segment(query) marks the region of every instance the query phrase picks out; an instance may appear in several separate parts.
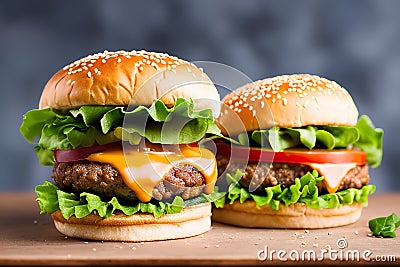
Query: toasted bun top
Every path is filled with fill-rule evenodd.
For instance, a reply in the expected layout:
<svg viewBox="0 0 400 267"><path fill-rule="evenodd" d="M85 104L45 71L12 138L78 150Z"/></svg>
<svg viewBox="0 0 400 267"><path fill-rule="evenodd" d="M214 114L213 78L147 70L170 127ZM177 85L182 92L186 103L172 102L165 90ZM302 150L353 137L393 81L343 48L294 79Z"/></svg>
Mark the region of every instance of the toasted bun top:
<svg viewBox="0 0 400 267"><path fill-rule="evenodd" d="M297 74L293 75L284 75L266 79L247 84L224 97L220 115L218 122L224 134L234 135L240 132L251 131L257 129L266 129L275 126L287 128L292 127L299 127L311 125L351 126L356 124L358 116L358 111L351 96L345 89L335 82L330 80L313 75L305 74ZM237 123L239 119L242 123Z"/></svg>
<svg viewBox="0 0 400 267"><path fill-rule="evenodd" d="M215 115L219 115L219 93L207 75L200 69L188 62L166 54L143 51L124 51L110 52L106 51L80 59L58 71L47 83L40 99L39 108L71 109L86 105L114 105L125 106L130 104L137 105L150 105L156 99L160 99L168 106L172 106L177 98L194 99L195 109L211 108Z"/></svg>

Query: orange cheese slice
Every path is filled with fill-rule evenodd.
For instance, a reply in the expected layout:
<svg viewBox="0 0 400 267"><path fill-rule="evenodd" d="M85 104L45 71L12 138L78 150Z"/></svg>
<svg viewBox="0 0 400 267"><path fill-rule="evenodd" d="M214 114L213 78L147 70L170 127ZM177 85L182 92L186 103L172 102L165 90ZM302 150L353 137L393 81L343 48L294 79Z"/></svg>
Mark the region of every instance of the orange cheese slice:
<svg viewBox="0 0 400 267"><path fill-rule="evenodd" d="M207 195L212 192L218 175L216 162L214 154L206 148L193 147L186 145L179 145L177 151L164 151L163 146L152 144L149 150L142 151L135 146L122 150L122 148L91 154L86 160L109 164L118 170L125 183L136 195L141 202L149 202L152 198L152 192L155 186L161 182L165 174L173 167L183 164L187 164L191 165L199 170L205 178L206 185L204 191Z"/></svg>
<svg viewBox="0 0 400 267"><path fill-rule="evenodd" d="M323 181L325 185L328 192L331 193L335 193L340 185L340 184L345 176L348 172L350 170L356 167L356 163L333 164L325 163L323 164L311 163L306 164L308 165L312 168L318 171L320 175L325 177Z"/></svg>

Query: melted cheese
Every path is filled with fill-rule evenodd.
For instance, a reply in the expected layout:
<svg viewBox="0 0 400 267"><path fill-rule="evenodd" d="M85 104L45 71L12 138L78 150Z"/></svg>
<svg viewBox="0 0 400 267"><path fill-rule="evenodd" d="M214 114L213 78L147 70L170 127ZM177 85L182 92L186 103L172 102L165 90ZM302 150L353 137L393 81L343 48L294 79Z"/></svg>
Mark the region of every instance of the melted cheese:
<svg viewBox="0 0 400 267"><path fill-rule="evenodd" d="M208 194L212 192L218 175L216 162L214 154L205 148L193 147L186 145L180 145L178 151L164 151L163 146L151 144L151 147L143 151L137 147L133 147L129 149L122 150L122 148L112 150L99 153L95 153L90 155L87 160L110 164L120 173L125 183L136 195L140 201L147 202L151 201L153 188L162 181L164 176L172 167L184 164L190 164L199 170L205 178L206 185L203 191Z"/></svg>
<svg viewBox="0 0 400 267"><path fill-rule="evenodd" d="M340 185L344 177L348 172L350 170L355 167L356 167L356 163L334 164L325 163L325 164L310 163L306 164L308 165L312 168L318 171L320 175L325 177L325 179L323 180L327 190L330 193L335 193Z"/></svg>

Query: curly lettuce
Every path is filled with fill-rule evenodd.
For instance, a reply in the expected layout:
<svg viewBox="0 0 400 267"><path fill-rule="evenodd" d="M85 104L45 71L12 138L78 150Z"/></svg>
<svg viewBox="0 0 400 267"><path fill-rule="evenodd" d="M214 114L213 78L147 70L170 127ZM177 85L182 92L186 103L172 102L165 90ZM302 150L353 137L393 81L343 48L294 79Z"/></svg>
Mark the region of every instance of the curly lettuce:
<svg viewBox="0 0 400 267"><path fill-rule="evenodd" d="M193 101L179 98L173 107L169 108L160 100L155 100L150 107L140 106L130 111L124 107L116 106L83 106L78 109L69 110L63 113L49 108L41 110L37 109L26 112L20 131L27 141L31 143L38 139L35 150L42 165L53 165L53 150L67 150L82 147L89 147L95 144L105 144L122 140L127 141L134 145L139 143L141 139L145 138L153 143L174 144L183 144L197 142L207 134L219 135L220 132L214 121L211 109L195 110Z"/></svg>
<svg viewBox="0 0 400 267"><path fill-rule="evenodd" d="M346 148L351 145L366 152L367 161L370 166L374 168L380 166L382 159L382 148L383 130L379 128L375 128L372 122L368 116L362 115L355 126L308 126L297 128L287 128L273 127L269 129L254 130L253 132L239 134L238 141L244 145L248 145L248 140L254 141L254 143L262 147L271 148L275 151L281 151L290 148L302 146L311 149L318 147L325 148L330 150L338 148Z"/></svg>
<svg viewBox="0 0 400 267"><path fill-rule="evenodd" d="M195 198L184 201L180 196L176 196L171 203L166 203L157 201L145 203L139 202L128 205L121 204L116 197L114 197L106 201L102 199L97 195L89 193L83 192L79 196L73 193L68 193L61 190L54 184L46 180L42 185L38 185L35 189L37 196L36 201L38 202L40 209L40 214L50 214L56 211L60 210L64 218L68 219L72 216L78 218L82 218L92 213L95 213L102 218L106 218L112 215L115 211L119 211L128 216L138 213L142 213L153 214L156 219L166 214L170 214L179 213L185 207L207 202L211 202L216 201L221 199L223 193L218 193L218 189L208 195L204 194L204 193Z"/></svg>
<svg viewBox="0 0 400 267"><path fill-rule="evenodd" d="M312 208L317 209L326 209L339 207L344 204L361 203L368 204L368 196L374 192L376 188L375 185L366 185L359 189L351 188L331 194L323 194L319 195L318 190L317 183L322 181L325 178L320 176L317 171L309 172L303 176L294 180L294 184L283 189L279 184L275 186L267 187L260 193L251 193L240 185L238 181L242 178L242 171L238 170L233 174L226 174L226 179L229 186L226 195L219 199L219 207L226 203L231 204L236 201L243 203L247 200L251 200L255 201L257 207L268 205L271 209L278 210L281 203L287 206L298 202L303 203Z"/></svg>

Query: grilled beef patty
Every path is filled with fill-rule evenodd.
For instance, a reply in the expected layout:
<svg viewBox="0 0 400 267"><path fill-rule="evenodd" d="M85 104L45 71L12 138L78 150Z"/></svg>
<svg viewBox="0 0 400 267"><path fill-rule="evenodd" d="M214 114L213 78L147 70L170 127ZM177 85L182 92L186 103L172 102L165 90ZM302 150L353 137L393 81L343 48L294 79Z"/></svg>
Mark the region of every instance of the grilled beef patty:
<svg viewBox="0 0 400 267"><path fill-rule="evenodd" d="M109 164L94 162L73 162L71 163L55 163L52 173L52 177L59 188L67 192L79 193L84 192L92 193L107 198L116 197L122 200L131 202L137 199L134 192L126 185L118 171ZM196 168L188 164L172 167L169 172L165 175L163 181L158 184L154 189L152 193L153 198L160 200L168 200L178 195L185 199L192 198L201 194L205 184L205 178Z"/></svg>
<svg viewBox="0 0 400 267"><path fill-rule="evenodd" d="M294 184L294 178L300 178L308 172L313 170L310 166L301 164L272 163L260 162L261 163L253 162L245 163L231 160L227 172L234 173L238 169L245 169L239 183L245 188L258 191L263 190L265 187L274 186L280 183L284 188ZM360 188L369 182L368 165L364 165L360 166L357 166L349 171L344 178L339 186L338 191L350 188ZM225 171L229 163L229 159L221 155L217 155L217 160L219 176ZM323 182L317 184L320 193L328 193Z"/></svg>

